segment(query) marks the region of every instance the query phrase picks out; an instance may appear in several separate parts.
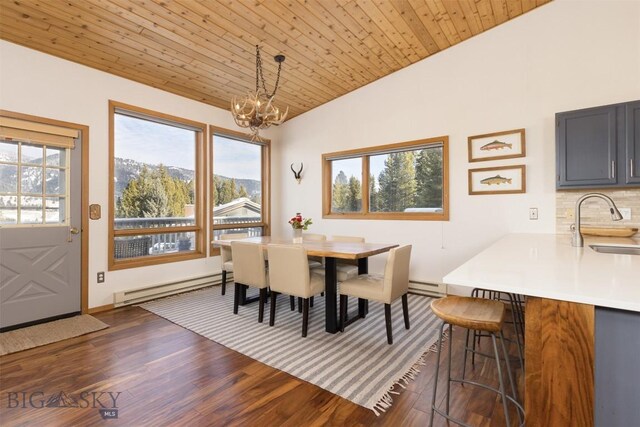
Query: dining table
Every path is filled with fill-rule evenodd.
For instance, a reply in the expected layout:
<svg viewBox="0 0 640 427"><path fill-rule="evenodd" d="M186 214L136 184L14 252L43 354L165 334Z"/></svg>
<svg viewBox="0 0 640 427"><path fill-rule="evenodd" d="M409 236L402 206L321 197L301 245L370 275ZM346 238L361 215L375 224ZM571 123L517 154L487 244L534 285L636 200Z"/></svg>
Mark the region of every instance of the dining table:
<svg viewBox="0 0 640 427"><path fill-rule="evenodd" d="M294 243L292 238L266 236L245 238L235 240L262 245L266 251L268 244L294 244L304 246L308 256L324 258L325 278L325 330L329 333L335 333L339 332L337 294L337 267L338 260L351 260L358 263L358 274L368 274L368 258L375 255L385 253L400 245L397 244L363 243L358 242L318 241L304 240L300 243ZM351 317L352 321L365 316L367 309L367 300L358 300L358 317ZM230 247L233 240L214 240L214 244L221 247Z"/></svg>

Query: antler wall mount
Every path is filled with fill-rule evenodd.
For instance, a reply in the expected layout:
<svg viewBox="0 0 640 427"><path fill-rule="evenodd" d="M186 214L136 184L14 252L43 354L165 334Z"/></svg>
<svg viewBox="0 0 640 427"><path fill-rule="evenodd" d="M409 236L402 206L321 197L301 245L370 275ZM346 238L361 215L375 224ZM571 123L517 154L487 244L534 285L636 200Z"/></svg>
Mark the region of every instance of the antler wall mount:
<svg viewBox="0 0 640 427"><path fill-rule="evenodd" d="M294 164L292 163L290 166L296 180L297 180L298 184L300 184L302 178L301 177L301 173L303 169L303 163L300 164L300 168L297 172L294 168Z"/></svg>

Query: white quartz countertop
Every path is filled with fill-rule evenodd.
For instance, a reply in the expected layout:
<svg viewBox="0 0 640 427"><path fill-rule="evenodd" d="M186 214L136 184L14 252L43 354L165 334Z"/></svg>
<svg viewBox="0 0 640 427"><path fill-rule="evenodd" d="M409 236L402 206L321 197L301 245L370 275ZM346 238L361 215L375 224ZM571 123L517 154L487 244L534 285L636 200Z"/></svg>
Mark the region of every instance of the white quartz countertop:
<svg viewBox="0 0 640 427"><path fill-rule="evenodd" d="M603 243L638 244L635 240L623 238L591 238L586 235L584 248L571 247L571 235L541 234L509 234L444 277L443 281L448 284L489 289L526 295L640 312L640 255L624 255L599 253L590 248L588 244Z"/></svg>

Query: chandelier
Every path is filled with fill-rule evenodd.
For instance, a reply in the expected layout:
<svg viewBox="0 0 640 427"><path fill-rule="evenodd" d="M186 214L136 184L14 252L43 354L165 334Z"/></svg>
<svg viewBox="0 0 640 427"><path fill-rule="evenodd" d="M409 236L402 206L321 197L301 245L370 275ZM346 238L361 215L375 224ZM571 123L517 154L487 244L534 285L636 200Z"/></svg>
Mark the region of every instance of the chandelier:
<svg viewBox="0 0 640 427"><path fill-rule="evenodd" d="M282 64L285 59L285 55L277 55L273 58L278 64L277 76L273 92L269 94L267 90L263 73L259 46L256 44L256 85L255 92L250 92L244 97L240 99L233 97L231 101L231 112L235 122L238 126L251 129L252 135L252 140L260 140L259 130L268 128L272 125L280 125L285 119L288 113L288 108L283 112L276 107L273 102L278 86Z"/></svg>

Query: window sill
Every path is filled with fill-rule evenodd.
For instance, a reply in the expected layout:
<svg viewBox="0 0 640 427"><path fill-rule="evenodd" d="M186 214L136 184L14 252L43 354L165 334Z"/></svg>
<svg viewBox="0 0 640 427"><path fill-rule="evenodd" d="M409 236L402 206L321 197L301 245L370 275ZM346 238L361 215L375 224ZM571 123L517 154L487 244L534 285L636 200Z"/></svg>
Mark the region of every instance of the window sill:
<svg viewBox="0 0 640 427"><path fill-rule="evenodd" d="M206 254L199 251L189 251L184 253L173 254L152 255L126 259L110 260L108 271L122 270L125 269L142 267L161 264L177 262L201 258L205 258Z"/></svg>
<svg viewBox="0 0 640 427"><path fill-rule="evenodd" d="M377 212L375 213L335 213L323 214L323 218L328 219L348 219L371 220L408 220L431 221L449 221L449 216L448 212L442 213L409 213Z"/></svg>

